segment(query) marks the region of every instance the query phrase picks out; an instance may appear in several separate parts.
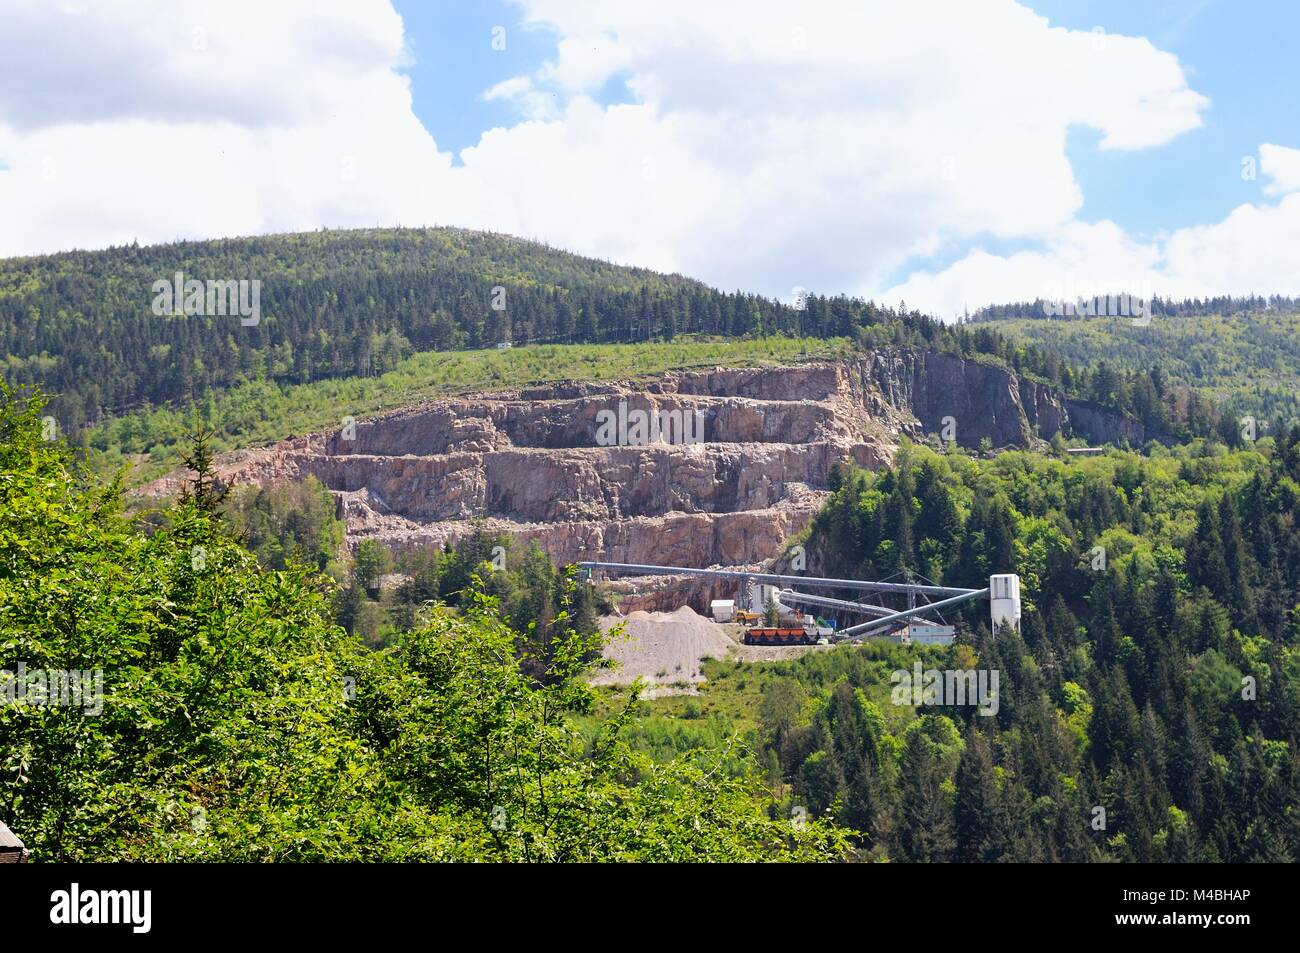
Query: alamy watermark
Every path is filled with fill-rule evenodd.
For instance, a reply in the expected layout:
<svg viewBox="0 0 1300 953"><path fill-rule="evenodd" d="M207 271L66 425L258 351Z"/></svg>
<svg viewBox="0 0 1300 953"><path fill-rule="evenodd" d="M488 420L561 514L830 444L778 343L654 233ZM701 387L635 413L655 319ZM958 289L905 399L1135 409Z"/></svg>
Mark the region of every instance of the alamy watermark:
<svg viewBox="0 0 1300 953"><path fill-rule="evenodd" d="M56 890L50 894L51 909L49 915L50 923L57 925L93 924L97 925L114 924L129 925L135 934L149 934L151 927L152 891L147 889L98 890L81 888L80 883L72 882L68 890Z"/></svg>
<svg viewBox="0 0 1300 953"><path fill-rule="evenodd" d="M22 705L82 708L85 714L97 716L103 713L103 690L104 678L102 669L74 670L29 669L25 662L19 661L15 670L0 669L0 705Z"/></svg>
<svg viewBox="0 0 1300 953"><path fill-rule="evenodd" d="M177 314L207 316L239 315L242 326L257 326L260 322L260 280L210 280L186 279L182 272L177 271L171 281L160 279L153 283L152 290L155 296L152 303L152 310L155 315L164 316Z"/></svg>
<svg viewBox="0 0 1300 953"><path fill-rule="evenodd" d="M702 443L704 439L704 419L702 411L695 409L652 410L629 409L626 400L620 400L617 411L605 408L596 413L596 445L601 446L647 446L655 443L684 444Z"/></svg>
<svg viewBox="0 0 1300 953"><path fill-rule="evenodd" d="M942 670L922 668L922 663L917 660L912 671L900 668L891 674L892 691L891 700L894 705L959 707L969 705L978 707L978 714L985 716L996 715L999 709L999 671L995 669L956 669Z"/></svg>
<svg viewBox="0 0 1300 953"><path fill-rule="evenodd" d="M1042 300L1043 313L1049 317L1074 316L1097 317L1128 317L1136 327L1150 324L1152 293L1151 281L1111 282L1077 281L1071 277L1062 282L1052 281L1047 283Z"/></svg>

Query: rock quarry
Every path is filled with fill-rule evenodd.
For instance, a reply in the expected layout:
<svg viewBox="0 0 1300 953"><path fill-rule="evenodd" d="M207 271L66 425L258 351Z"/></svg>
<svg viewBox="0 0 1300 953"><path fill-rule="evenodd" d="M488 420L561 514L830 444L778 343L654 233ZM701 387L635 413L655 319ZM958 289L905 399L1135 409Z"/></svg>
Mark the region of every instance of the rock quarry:
<svg viewBox="0 0 1300 953"><path fill-rule="evenodd" d="M842 459L873 469L890 463L901 437L949 432L963 446L1028 447L1059 432L1099 442L1143 442L1141 425L1112 411L1066 399L1053 389L996 365L905 347L879 349L850 359L760 368L724 368L669 372L644 381L564 382L429 402L361 420L347 431L319 433L221 457L217 471L230 484L263 484L315 475L334 495L351 545L371 536L395 549L453 541L481 525L537 544L558 562L594 560L691 566L759 566L781 555L786 540L805 528L828 494L831 468ZM600 445L598 415L620 410L692 415L702 424L697 442ZM662 579L625 582L625 609L673 609L682 603L681 586ZM182 477L176 474L144 489L155 496L175 492ZM698 584L689 601L702 611L715 593Z"/></svg>

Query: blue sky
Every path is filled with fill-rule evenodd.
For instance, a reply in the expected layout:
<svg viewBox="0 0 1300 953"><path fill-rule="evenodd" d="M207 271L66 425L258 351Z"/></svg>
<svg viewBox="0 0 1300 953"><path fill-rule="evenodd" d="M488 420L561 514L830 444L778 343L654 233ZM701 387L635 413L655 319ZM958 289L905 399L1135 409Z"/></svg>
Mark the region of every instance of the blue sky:
<svg viewBox="0 0 1300 953"><path fill-rule="evenodd" d="M412 64L403 71L410 75L415 112L442 149L458 151L477 142L482 132L496 126L512 125L519 120L518 110L507 101L485 102L481 94L502 80L535 70L554 53L557 36L547 29L522 27L520 7L500 0L478 0L468 3L397 0L394 5L402 17ZM491 50L494 27L505 27L505 51Z"/></svg>
<svg viewBox="0 0 1300 953"><path fill-rule="evenodd" d="M1300 130L1300 72L1296 67L1296 41L1300 34L1300 4L1290 0L1146 0L1142 2L1054 0L1029 5L1058 25L1087 30L1099 25L1108 31L1148 37L1159 48L1176 54L1187 67L1193 87L1212 100L1202 128L1185 133L1167 145L1138 153L1106 153L1095 148L1099 136L1089 129L1075 130L1068 153L1086 198L1081 214L1088 219L1109 218L1135 233L1178 228L1220 218L1239 203L1259 200L1261 180L1241 181L1241 160L1262 142L1293 143Z"/></svg>

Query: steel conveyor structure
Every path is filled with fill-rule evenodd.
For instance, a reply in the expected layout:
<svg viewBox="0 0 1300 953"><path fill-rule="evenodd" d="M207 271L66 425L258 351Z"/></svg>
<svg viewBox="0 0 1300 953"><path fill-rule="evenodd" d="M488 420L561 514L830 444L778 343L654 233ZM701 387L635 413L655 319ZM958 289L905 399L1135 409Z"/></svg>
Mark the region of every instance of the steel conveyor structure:
<svg viewBox="0 0 1300 953"><path fill-rule="evenodd" d="M868 581L792 575L783 575L735 570L724 570L606 562L584 561L576 564L579 569L588 571L601 570L626 575L688 575L711 578L745 580L781 587L798 586L856 589L864 591L876 591L944 596L980 594L989 591L927 585Z"/></svg>
<svg viewBox="0 0 1300 953"><path fill-rule="evenodd" d="M777 600L783 604L799 604L830 608L864 615L882 617L893 615L900 610L885 607L788 590L780 590L777 594ZM920 620L929 624L939 624L928 620ZM928 605L919 608L926 609Z"/></svg>
<svg viewBox="0 0 1300 953"><path fill-rule="evenodd" d="M632 576L679 575L754 582L780 587L778 598L790 596L789 601L803 601L873 614L883 613L882 617L839 631L837 636L852 638L861 637L891 628L900 623L939 609L982 598L990 600L990 621L995 634L1001 626L1010 625L1018 629L1021 612L1019 578L1016 574L993 574L988 588L975 589L904 583L776 574L744 571L591 561L576 563L579 569L587 572L602 571ZM792 590L790 586L849 589L906 594L910 596L941 597L938 601L900 611L859 603L809 595Z"/></svg>

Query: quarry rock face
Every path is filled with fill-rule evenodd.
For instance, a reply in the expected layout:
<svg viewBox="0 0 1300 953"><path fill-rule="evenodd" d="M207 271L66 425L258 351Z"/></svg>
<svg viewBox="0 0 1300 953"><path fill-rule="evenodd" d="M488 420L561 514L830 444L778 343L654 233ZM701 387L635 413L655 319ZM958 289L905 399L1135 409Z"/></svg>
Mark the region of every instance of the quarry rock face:
<svg viewBox="0 0 1300 953"><path fill-rule="evenodd" d="M1091 403L1069 399L1065 404L1070 424L1066 429L1078 435L1086 436L1095 443L1127 444L1140 447L1146 440L1145 428L1141 422Z"/></svg>
<svg viewBox="0 0 1300 953"><path fill-rule="evenodd" d="M352 544L365 537L381 538L395 549L453 541L479 525L537 544L558 562L593 560L693 566L757 566L780 555L786 540L806 527L827 496L832 467L844 459L875 470L891 462L900 436L949 432L959 444L1024 447L1062 431L1098 440L1142 442L1141 425L1113 412L1063 398L1051 388L994 365L906 347L884 348L847 360L767 368L727 368L670 372L647 381L603 383L567 382L432 402L356 422L354 431L310 435L222 458L219 472L228 483L265 483L316 476L334 493ZM146 487L146 493L174 492L176 477ZM643 606L660 608L652 595Z"/></svg>

